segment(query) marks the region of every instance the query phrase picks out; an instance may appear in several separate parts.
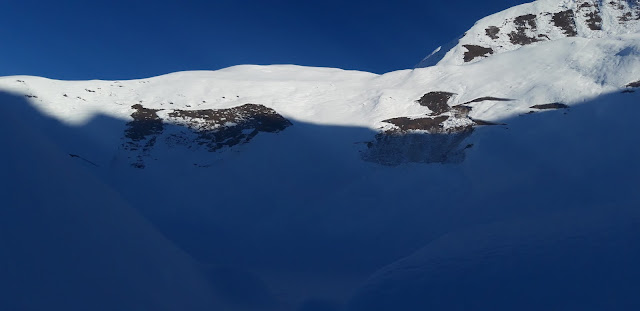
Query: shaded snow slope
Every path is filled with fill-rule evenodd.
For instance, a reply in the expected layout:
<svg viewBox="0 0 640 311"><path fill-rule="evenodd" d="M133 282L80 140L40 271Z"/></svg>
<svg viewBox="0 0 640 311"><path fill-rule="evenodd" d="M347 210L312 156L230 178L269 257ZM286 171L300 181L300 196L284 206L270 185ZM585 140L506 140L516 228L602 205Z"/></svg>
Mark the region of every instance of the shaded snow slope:
<svg viewBox="0 0 640 311"><path fill-rule="evenodd" d="M556 111L538 115L527 115L510 122L509 131L484 130L476 148L462 165L472 190L465 192L467 207L459 207L460 199L452 198L447 208L457 221L470 222L468 226L451 227L418 251L380 270L365 282L351 301L349 310L467 310L471 309L510 310L539 310L543 309L598 310L606 309L635 310L640 306L640 300L636 294L640 288L640 268L635 264L640 258L638 223L640 219L640 197L635 189L640 185L640 167L635 159L640 153L640 127L637 122L640 98L634 94L611 94L572 109L568 114ZM489 151L497 146L501 147L500 152ZM511 136L510 131L519 133L517 137Z"/></svg>
<svg viewBox="0 0 640 311"><path fill-rule="evenodd" d="M0 92L0 112L3 117L0 123L1 166L0 193L2 200L0 211L0 309L7 310L213 310L218 306L209 284L194 261L164 237L111 187L84 168L71 161L67 152L41 132L41 127L48 123L54 128L56 122L41 116L30 108L22 97Z"/></svg>
<svg viewBox="0 0 640 311"><path fill-rule="evenodd" d="M635 264L640 258L640 249L637 245L640 217L637 209L621 208L614 203L595 211L585 208L504 222L473 227L443 236L411 256L377 273L352 301L350 310L468 310L472 309L511 310L547 310L551 309L598 310L613 308L619 310L634 310L640 308L640 299L636 296L640 288L640 271Z"/></svg>

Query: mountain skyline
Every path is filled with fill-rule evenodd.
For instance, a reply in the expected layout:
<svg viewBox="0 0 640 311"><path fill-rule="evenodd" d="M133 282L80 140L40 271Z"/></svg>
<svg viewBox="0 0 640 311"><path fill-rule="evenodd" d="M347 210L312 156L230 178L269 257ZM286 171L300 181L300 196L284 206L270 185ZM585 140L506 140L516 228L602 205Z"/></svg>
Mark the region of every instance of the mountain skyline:
<svg viewBox="0 0 640 311"><path fill-rule="evenodd" d="M32 75L64 80L119 79L145 78L184 70L215 70L242 64L290 64L348 69L380 73L411 68L438 46L447 43L467 30L474 20L525 1L509 1L505 0L448 2L405 1L401 3L390 1L299 1L283 0L267 2L254 0L234 1L191 1L187 4L177 1L83 1L47 2L28 0L24 1L6 1L0 4L0 26L4 42L0 57L0 75Z"/></svg>

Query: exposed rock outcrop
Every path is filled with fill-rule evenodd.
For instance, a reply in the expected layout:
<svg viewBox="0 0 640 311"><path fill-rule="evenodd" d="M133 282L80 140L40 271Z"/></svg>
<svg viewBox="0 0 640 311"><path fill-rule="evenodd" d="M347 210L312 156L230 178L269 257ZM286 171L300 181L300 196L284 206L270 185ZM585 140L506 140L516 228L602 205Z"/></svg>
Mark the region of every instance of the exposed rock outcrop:
<svg viewBox="0 0 640 311"><path fill-rule="evenodd" d="M513 99L502 98L487 96L488 97L483 97L472 100L468 102L464 103L464 105L467 105L473 103L485 101L513 101Z"/></svg>
<svg viewBox="0 0 640 311"><path fill-rule="evenodd" d="M602 30L602 19L601 12L597 3L590 1L585 1L579 5L578 10L579 14L586 18L585 21L586 25L592 30Z"/></svg>
<svg viewBox="0 0 640 311"><path fill-rule="evenodd" d="M133 167L142 168L146 166L145 159L150 157L152 150L162 136L169 147L184 146L191 148L204 145L208 151L214 152L226 147L231 147L249 142L261 132L275 133L283 130L293 124L270 108L261 105L251 104L225 109L187 110L166 110L145 108L140 103L132 106L134 111L130 116L134 119L128 123L125 130L123 148L130 152L129 158ZM161 118L158 112L168 112L166 119ZM171 125L172 131L167 133L166 128Z"/></svg>
<svg viewBox="0 0 640 311"><path fill-rule="evenodd" d="M393 166L405 163L458 163L464 161L465 153L472 145L463 143L474 131L474 127L480 125L495 125L492 123L473 119L468 116L473 108L462 104L452 106L448 104L455 93L438 91L425 94L421 99L417 101L420 105L428 107L432 112L431 116L411 117L399 117L381 121L391 126L376 135L374 141L367 143L367 149L363 152L362 157L365 161L374 162L379 164ZM487 100L497 100L506 101L511 100L493 97L481 97L469 103Z"/></svg>
<svg viewBox="0 0 640 311"><path fill-rule="evenodd" d="M537 16L533 14L528 14L526 15L519 16L514 19L513 23L515 26L515 30L508 34L511 43L515 45L527 45L541 40L535 34L538 28L536 18Z"/></svg>
<svg viewBox="0 0 640 311"><path fill-rule="evenodd" d="M486 33L487 36L494 40L499 38L500 28L495 26L490 26L485 29Z"/></svg>
<svg viewBox="0 0 640 311"><path fill-rule="evenodd" d="M136 154L129 157L132 166L138 168L145 168L144 158L149 156L152 149L155 145L158 137L164 131L164 125L161 118L157 114L160 110L146 108L139 104L130 107L135 110L130 116L134 119L128 123L124 133L124 139L123 148Z"/></svg>
<svg viewBox="0 0 640 311"><path fill-rule="evenodd" d="M552 20L555 26L563 30L564 34L568 37L575 37L578 33L576 28L575 15L573 10L567 10L553 14Z"/></svg>
<svg viewBox="0 0 640 311"><path fill-rule="evenodd" d="M464 46L467 50L464 55L464 60L465 62L469 62L479 57L484 57L488 55L493 54L493 49L475 45L464 45Z"/></svg>
<svg viewBox="0 0 640 311"><path fill-rule="evenodd" d="M272 109L261 105L249 104L227 109L189 110L174 110L169 113L170 121L187 127L197 134L196 143L206 146L209 151L216 151L225 147L230 147L248 142L252 139L260 132L279 132L292 125L290 121L278 114Z"/></svg>
<svg viewBox="0 0 640 311"><path fill-rule="evenodd" d="M550 103L548 104L543 104L531 106L530 108L535 109L542 110L561 109L566 109L570 108L568 105L560 103Z"/></svg>
<svg viewBox="0 0 640 311"><path fill-rule="evenodd" d="M637 81L633 82L632 82L626 85L626 87L631 88L640 88L640 80Z"/></svg>
<svg viewBox="0 0 640 311"><path fill-rule="evenodd" d="M541 42L561 39L569 37L599 38L605 35L613 35L640 32L640 0L581 0L563 1L539 0L530 3L517 6L481 20L461 37L452 48L436 55L430 55L428 63L424 61L420 64L440 64L458 65L475 62L487 57Z"/></svg>
<svg viewBox="0 0 640 311"><path fill-rule="evenodd" d="M437 91L435 92L430 92L426 94L420 99L417 101L421 106L425 106L431 110L433 115L438 115L449 111L451 107L448 104L449 101L456 93Z"/></svg>

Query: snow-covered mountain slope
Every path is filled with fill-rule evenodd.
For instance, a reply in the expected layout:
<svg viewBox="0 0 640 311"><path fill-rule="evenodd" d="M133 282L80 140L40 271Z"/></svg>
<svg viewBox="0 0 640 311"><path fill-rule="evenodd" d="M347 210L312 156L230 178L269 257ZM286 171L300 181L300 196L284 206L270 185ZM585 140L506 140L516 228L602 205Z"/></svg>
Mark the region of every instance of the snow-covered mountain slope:
<svg viewBox="0 0 640 311"><path fill-rule="evenodd" d="M640 34L610 31L598 36L556 37L464 63L444 62L436 66L377 75L363 72L293 66L239 66L217 71L182 72L133 81L62 81L26 76L0 77L0 91L20 96L20 105L11 96L2 98L4 144L2 190L8 206L21 208L54 206L75 219L53 219L80 233L83 223L114 240L90 252L100 257L120 243L129 251L148 233L158 248L128 254L126 262L145 261L177 247L185 252L153 265L160 270L174 261L189 279L176 278L175 286L193 290L162 296L172 301L188 300L205 307L209 294L223 310L377 310L456 309L456 297L478 298L472 291L488 283L481 302L504 301L486 308L512 310L514 305L503 299L509 293L523 296L538 285L524 282L522 287L499 286L486 278L492 273L511 283L513 272L534 266L542 281L553 282L554 274L544 271L556 271L571 262L571 252L558 250L566 246L583 253L592 248L598 257L610 252L638 259L638 238L633 228L640 203L640 141L637 117L640 112ZM622 295L639 284L636 280L605 276L614 264L636 276L637 268L630 261L610 259L576 266L578 272L588 268L593 278L566 282L583 284L571 295L544 296L545 309L590 307L575 302L575 297L588 293L592 307L605 306L636 306L638 298ZM18 238L30 224L28 215L3 210L3 225L19 219L0 243L35 243L41 249L49 240ZM161 287L168 283L156 280L152 269L130 274L137 290L149 282ZM98 206L116 214L105 219L85 208L92 197ZM549 0L514 8L516 17L527 8L554 8ZM37 262L26 250L0 259L13 265L22 257ZM521 262L508 255L510 251L542 255ZM620 296L596 291L602 280ZM442 289L425 302L423 290L438 286ZM135 218L128 205L144 216L122 225L118 219ZM143 227L146 220L154 226L140 234L130 227ZM506 262L512 270L493 271ZM42 232L57 232L52 222ZM1 304L16 303L9 294ZM443 269L435 263L451 259ZM127 279L116 273L114 283ZM38 229L45 221L31 221ZM156 292L171 291L169 284ZM56 261L45 267L53 272ZM559 287L547 287L549 295Z"/></svg>
<svg viewBox="0 0 640 311"><path fill-rule="evenodd" d="M420 63L417 67L426 67L438 63L442 65L457 65L475 62L487 57L527 46L569 37L594 38L600 38L640 32L640 1L634 0L539 0L527 4L519 5L487 17L480 20L461 38L446 48L439 48Z"/></svg>
<svg viewBox="0 0 640 311"><path fill-rule="evenodd" d="M531 107L555 103L571 106L606 93L621 91L627 84L639 80L637 69L640 64L640 38L636 33L599 39L571 38L542 43L495 56L471 66L442 66L394 72L380 76L368 73L292 66L240 66L214 72L184 72L143 80L70 82L28 77L5 77L0 80L3 89L24 94L43 112L71 125L82 125L99 115L127 121L125 127L95 138L104 147L112 151L85 155L105 165L114 159L131 158L130 164L144 167L144 158L161 160L165 152L152 156L153 150L181 146L192 140L211 141L208 147L211 151L252 140L259 132L285 132L291 123L302 122L319 125L354 126L379 131L387 137L400 133L426 131L433 134L458 132L486 122L499 123L504 119L538 110ZM408 161L423 162L440 162L441 156L424 155L408 159L405 153L391 155L394 142L370 136L342 137L351 147L357 141L369 142L369 150L360 150L365 158L375 162L396 164ZM256 128L255 120L268 120L270 115L282 119L264 128ZM435 153L459 152L458 144L453 145ZM153 127L152 118L159 124Z"/></svg>

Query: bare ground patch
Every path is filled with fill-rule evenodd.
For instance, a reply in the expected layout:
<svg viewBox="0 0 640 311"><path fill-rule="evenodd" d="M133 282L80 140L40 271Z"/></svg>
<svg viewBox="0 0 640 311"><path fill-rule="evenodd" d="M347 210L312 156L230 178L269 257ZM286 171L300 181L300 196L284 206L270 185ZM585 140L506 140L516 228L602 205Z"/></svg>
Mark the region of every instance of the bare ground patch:
<svg viewBox="0 0 640 311"><path fill-rule="evenodd" d="M425 106L430 109L433 113L433 115L438 115L449 111L451 108L448 104L449 101L456 93L438 91L436 92L430 92L426 94L421 98L417 101L421 106Z"/></svg>
<svg viewBox="0 0 640 311"><path fill-rule="evenodd" d="M472 100L468 102L464 103L464 105L468 105L468 104L480 102L485 101L514 101L514 99L501 98L488 96L487 97L483 97Z"/></svg>
<svg viewBox="0 0 640 311"><path fill-rule="evenodd" d="M537 16L533 14L529 14L516 17L513 22L514 22L516 30L508 34L510 39L510 42L515 45L528 45L540 41L537 37L531 37L527 35L527 31L530 31L534 33L537 31L537 24L536 20Z"/></svg>
<svg viewBox="0 0 640 311"><path fill-rule="evenodd" d="M490 26L484 30L487 36L494 40L499 38L500 28L496 26Z"/></svg>
<svg viewBox="0 0 640 311"><path fill-rule="evenodd" d="M602 30L602 20L601 13L599 7L595 2L589 1L585 1L579 6L578 11L581 14L586 18L585 22L589 28L589 29L594 30Z"/></svg>
<svg viewBox="0 0 640 311"><path fill-rule="evenodd" d="M439 116L433 118L429 117L419 118L414 119L406 117L401 117L385 120L383 122L395 125L397 129L390 130L389 132L394 132L405 133L409 131L416 130L422 130L427 131L430 133L437 133L441 132L443 128L442 123L450 118L447 116Z"/></svg>
<svg viewBox="0 0 640 311"><path fill-rule="evenodd" d="M205 146L211 152L241 144L247 143L261 132L279 132L293 124L272 109L261 105L251 104L225 109L187 110L169 110L169 120L164 120L157 114L163 109L152 109L146 108L139 104L131 106L135 110L131 115L133 120L128 122L124 134L123 148L132 153L129 158L133 167L142 168L146 166L145 159L149 157L154 146L166 130L166 122L178 127L178 131L164 136L170 147L181 145L191 148L195 146Z"/></svg>
<svg viewBox="0 0 640 311"><path fill-rule="evenodd" d="M640 88L640 80L637 81L633 82L632 82L626 85L626 87L631 88Z"/></svg>
<svg viewBox="0 0 640 311"><path fill-rule="evenodd" d="M577 36L577 32L575 19L575 15L573 10L567 10L557 13L553 14L552 20L555 26L563 30L564 34L569 37L573 37Z"/></svg>
<svg viewBox="0 0 640 311"><path fill-rule="evenodd" d="M262 105L250 104L246 104L241 106L227 109L191 110L174 110L168 114L174 121L187 127L197 134L196 143L207 147L209 151L216 151L225 147L230 147L248 142L252 139L260 132L279 132L292 125L290 121L278 114L272 109Z"/></svg>
<svg viewBox="0 0 640 311"><path fill-rule="evenodd" d="M135 110L130 116L134 119L127 123L124 135L125 141L123 144L123 149L137 153L136 154L131 165L137 168L145 168L144 158L149 156L152 149L155 145L158 137L164 130L164 126L162 120L156 113L161 110L144 108L141 104L137 104L130 107Z"/></svg>
<svg viewBox="0 0 640 311"><path fill-rule="evenodd" d="M541 110L560 109L568 109L570 108L568 105L560 103L550 103L548 104L544 104L531 106L530 108L535 109Z"/></svg>
<svg viewBox="0 0 640 311"><path fill-rule="evenodd" d="M478 57L484 57L486 56L494 53L494 50L491 48L484 47L476 45L464 45L462 46L468 50L464 53L464 54L463 58L464 62L469 62Z"/></svg>

